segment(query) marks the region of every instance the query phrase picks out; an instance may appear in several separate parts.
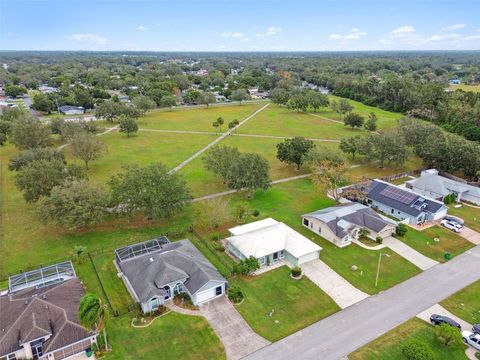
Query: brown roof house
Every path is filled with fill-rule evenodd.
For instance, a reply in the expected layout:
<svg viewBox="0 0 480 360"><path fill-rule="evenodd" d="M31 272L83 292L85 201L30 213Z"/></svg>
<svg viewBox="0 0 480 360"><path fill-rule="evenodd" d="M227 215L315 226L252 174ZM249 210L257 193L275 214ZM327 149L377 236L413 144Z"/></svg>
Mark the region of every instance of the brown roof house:
<svg viewBox="0 0 480 360"><path fill-rule="evenodd" d="M0 295L0 360L25 359L44 359L49 360L66 359L75 356L85 356L85 350L89 349L96 340L96 333L88 332L80 325L77 314L78 305L84 293L83 287L75 272L71 262L65 262L12 276L9 280L9 290Z"/></svg>

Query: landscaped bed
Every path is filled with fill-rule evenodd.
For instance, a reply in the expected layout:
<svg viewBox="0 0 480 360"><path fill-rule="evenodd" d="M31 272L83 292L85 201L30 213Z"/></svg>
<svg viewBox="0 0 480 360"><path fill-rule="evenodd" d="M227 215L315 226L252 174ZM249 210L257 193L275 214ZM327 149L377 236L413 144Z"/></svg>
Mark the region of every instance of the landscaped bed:
<svg viewBox="0 0 480 360"><path fill-rule="evenodd" d="M424 255L429 257L437 261L442 262L448 261L444 258L445 253L449 253L453 256L456 256L473 247L473 244L451 231L438 226L434 226L420 231L414 229L409 227L407 233L404 237L397 237L397 238Z"/></svg>
<svg viewBox="0 0 480 360"><path fill-rule="evenodd" d="M245 297L243 303L235 306L256 333L271 341L276 341L340 310L337 304L317 286L306 277L299 280L293 280L290 276L290 269L284 266L257 276L233 278L229 283L237 285L242 289Z"/></svg>
<svg viewBox="0 0 480 360"><path fill-rule="evenodd" d="M409 340L414 339L426 343L435 355L437 360L466 360L465 352L466 348L463 344L456 347L445 347L437 338L434 331L434 327L419 319L414 318L399 326L359 349L348 356L349 360L392 360L407 359L402 352L402 345Z"/></svg>

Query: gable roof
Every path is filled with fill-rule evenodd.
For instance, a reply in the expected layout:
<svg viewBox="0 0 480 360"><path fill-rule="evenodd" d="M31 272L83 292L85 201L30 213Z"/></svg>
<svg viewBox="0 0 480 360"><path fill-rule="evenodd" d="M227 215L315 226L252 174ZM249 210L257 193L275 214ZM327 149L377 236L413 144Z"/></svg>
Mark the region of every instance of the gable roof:
<svg viewBox="0 0 480 360"><path fill-rule="evenodd" d="M20 350L20 344L43 337L50 336L44 344L44 353L50 352L89 337L88 333L80 324L77 318L77 311L80 300L84 293L83 287L79 279L75 277L60 283L39 289L32 287L10 294L0 296L0 324L1 328L0 339L0 356Z"/></svg>
<svg viewBox="0 0 480 360"><path fill-rule="evenodd" d="M388 183L378 179L374 179L371 184L367 196L370 199L416 217L424 212L435 213L444 209L445 209L445 205L441 202L422 196L414 192Z"/></svg>
<svg viewBox="0 0 480 360"><path fill-rule="evenodd" d="M121 261L116 260L122 271L128 279L136 294L140 302L144 302L149 300L155 296L164 296L167 292L162 288L167 284L175 282L182 282L192 296L197 291L210 281L214 281L227 282L214 267L198 250L189 240L185 239L172 243L167 243L163 245L155 251Z"/></svg>
<svg viewBox="0 0 480 360"><path fill-rule="evenodd" d="M364 227L378 233L389 226L395 226L394 224L386 220L369 207L359 203L352 203L343 205L326 208L308 214L302 215L305 217L310 217L318 220L326 224L334 234L341 238L347 235L349 231L357 227Z"/></svg>
<svg viewBox="0 0 480 360"><path fill-rule="evenodd" d="M230 229L231 233L239 234L226 239L246 257L254 256L256 258L268 255L278 251L285 250L297 258L315 251L321 250L322 248L286 225L271 218L270 218Z"/></svg>

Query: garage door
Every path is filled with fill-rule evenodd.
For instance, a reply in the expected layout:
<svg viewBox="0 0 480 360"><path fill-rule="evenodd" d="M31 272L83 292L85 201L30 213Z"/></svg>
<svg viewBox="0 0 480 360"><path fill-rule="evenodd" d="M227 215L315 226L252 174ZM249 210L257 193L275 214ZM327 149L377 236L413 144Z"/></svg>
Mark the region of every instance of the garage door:
<svg viewBox="0 0 480 360"><path fill-rule="evenodd" d="M302 256L298 258L298 265L300 265L302 264L310 261L319 259L319 252L317 251L310 253Z"/></svg>
<svg viewBox="0 0 480 360"><path fill-rule="evenodd" d="M196 298L197 304L207 301L215 297L215 287L203 291L196 294Z"/></svg>

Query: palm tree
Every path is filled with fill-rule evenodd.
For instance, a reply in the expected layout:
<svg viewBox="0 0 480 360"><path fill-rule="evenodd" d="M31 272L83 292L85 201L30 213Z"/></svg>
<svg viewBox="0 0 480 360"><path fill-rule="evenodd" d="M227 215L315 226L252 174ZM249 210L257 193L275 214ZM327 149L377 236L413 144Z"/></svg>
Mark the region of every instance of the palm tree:
<svg viewBox="0 0 480 360"><path fill-rule="evenodd" d="M78 310L78 315L80 322L84 328L88 331L92 330L95 327L98 332L103 332L104 339L105 345L105 350L108 351L107 339L105 326L106 318L105 306L100 298L96 294L92 293L87 293L81 298Z"/></svg>

